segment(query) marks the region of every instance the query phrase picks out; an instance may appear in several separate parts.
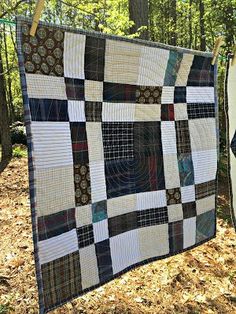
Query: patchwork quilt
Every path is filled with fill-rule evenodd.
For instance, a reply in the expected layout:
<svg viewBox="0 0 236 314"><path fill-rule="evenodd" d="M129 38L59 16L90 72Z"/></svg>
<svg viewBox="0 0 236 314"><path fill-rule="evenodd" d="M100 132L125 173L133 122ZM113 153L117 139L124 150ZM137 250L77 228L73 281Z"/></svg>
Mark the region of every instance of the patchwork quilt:
<svg viewBox="0 0 236 314"><path fill-rule="evenodd" d="M225 107L227 119L228 152L229 170L229 176L231 200L231 207L232 217L234 224L236 230L236 64L232 66L232 59L229 55L226 72L225 101Z"/></svg>
<svg viewBox="0 0 236 314"><path fill-rule="evenodd" d="M187 50L139 40L135 40L40 23L34 38L29 36L31 21L19 17L17 24L17 36L21 81L23 93L29 152L30 193L37 279L39 291L40 312L44 313L111 280L134 267L179 253L203 243L215 236L215 208L217 157L215 70L211 63L212 54Z"/></svg>

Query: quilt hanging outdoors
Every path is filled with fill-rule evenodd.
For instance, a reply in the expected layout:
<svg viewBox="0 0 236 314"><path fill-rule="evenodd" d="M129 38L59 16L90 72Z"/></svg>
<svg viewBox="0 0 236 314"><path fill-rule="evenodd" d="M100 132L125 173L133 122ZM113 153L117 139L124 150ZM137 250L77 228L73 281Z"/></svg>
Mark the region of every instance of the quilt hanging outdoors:
<svg viewBox="0 0 236 314"><path fill-rule="evenodd" d="M225 84L226 82L225 93L225 107L227 120L228 154L229 176L231 203L231 209L232 217L234 224L236 230L236 64L232 65L232 59L229 55L226 72L226 79Z"/></svg>
<svg viewBox="0 0 236 314"><path fill-rule="evenodd" d="M215 204L217 161L215 70L211 63L211 54L187 50L139 40L135 40L41 23L34 38L29 36L31 21L19 17L17 25L18 52L24 101L29 153L30 193L40 310L44 313L106 282L139 265L176 254L200 244L215 236Z"/></svg>

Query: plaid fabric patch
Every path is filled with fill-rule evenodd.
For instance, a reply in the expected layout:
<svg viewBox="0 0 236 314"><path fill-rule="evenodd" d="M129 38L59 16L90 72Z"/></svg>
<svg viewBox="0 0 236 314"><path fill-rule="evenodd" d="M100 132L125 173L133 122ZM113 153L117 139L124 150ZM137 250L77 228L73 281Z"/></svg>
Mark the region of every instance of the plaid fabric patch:
<svg viewBox="0 0 236 314"><path fill-rule="evenodd" d="M205 240L208 238L214 236L216 225L211 223L212 219L215 219L215 209L208 211L205 213L198 215L196 219L197 219L196 224L196 233L197 243Z"/></svg>
<svg viewBox="0 0 236 314"><path fill-rule="evenodd" d="M77 229L77 233L78 237L79 248L82 248L90 245L94 243L94 242L93 225L88 225L87 226L83 226Z"/></svg>
<svg viewBox="0 0 236 314"><path fill-rule="evenodd" d="M174 86L176 81L178 71L179 71L180 64L183 57L183 54L178 52L172 51L170 51L169 58L167 65L167 67L164 80L164 85L167 86Z"/></svg>
<svg viewBox="0 0 236 314"><path fill-rule="evenodd" d="M188 118L191 119L210 118L214 118L215 116L215 104L209 104L211 103L205 104L201 104L203 103L197 104L192 104L188 103L187 106Z"/></svg>
<svg viewBox="0 0 236 314"><path fill-rule="evenodd" d="M194 56L193 62L189 73L187 85L190 86L214 86L214 66L211 65L211 58L206 58L202 56Z"/></svg>
<svg viewBox="0 0 236 314"><path fill-rule="evenodd" d="M39 217L38 218L38 230L39 240L45 240L50 238L64 233L76 228L75 213L75 209L73 208L71 209L65 210L55 214Z"/></svg>
<svg viewBox="0 0 236 314"><path fill-rule="evenodd" d="M89 167L88 146L87 141L86 124L82 122L70 122L71 133L71 137L72 147L74 166L74 174L75 196L75 202L76 206L85 205L91 202L91 192L90 171Z"/></svg>
<svg viewBox="0 0 236 314"><path fill-rule="evenodd" d="M142 86L127 84L120 84L116 83L104 82L103 89L104 87L104 96L103 94L104 101L113 102L125 102L130 103L151 104L161 104L162 87L160 86Z"/></svg>
<svg viewBox="0 0 236 314"><path fill-rule="evenodd" d="M161 154L159 155L147 157L143 157L141 156L135 160L134 168L134 172L136 185L135 184L136 189L136 193L143 192L160 190L164 190L165 188L164 164L163 160L163 157Z"/></svg>
<svg viewBox="0 0 236 314"><path fill-rule="evenodd" d="M105 219L107 219L107 202L105 201L102 201L92 204L92 217L93 223L95 223Z"/></svg>
<svg viewBox="0 0 236 314"><path fill-rule="evenodd" d="M162 104L161 107L161 120L164 121L173 121L175 120L174 115L174 105L172 104Z"/></svg>
<svg viewBox="0 0 236 314"><path fill-rule="evenodd" d="M196 199L201 199L215 194L216 192L216 190L215 181L211 180L213 181L210 181L195 185L195 191Z"/></svg>
<svg viewBox="0 0 236 314"><path fill-rule="evenodd" d="M86 127L86 123L82 122L70 122L71 135L72 145L73 156L74 164L79 164L83 165L88 163L89 162L88 155L88 147L87 138Z"/></svg>
<svg viewBox="0 0 236 314"><path fill-rule="evenodd" d="M176 128L176 134L177 150L178 154L182 154L191 153L191 148L190 137L188 121L186 120L182 120L184 121L177 121L175 122Z"/></svg>
<svg viewBox="0 0 236 314"><path fill-rule="evenodd" d="M39 295L40 314L44 314L71 299L97 287L139 265L181 252L210 239L215 235L215 210L209 211L208 205L216 193L217 148L213 119L216 119L217 109L214 103L214 68L211 64L211 54L144 42L41 23L34 38L28 34L32 21L20 18L17 24L17 40L26 127L29 146L30 190L36 266ZM203 138L202 144L197 140L205 134L212 137L209 150Z"/></svg>
<svg viewBox="0 0 236 314"><path fill-rule="evenodd" d="M179 221L175 222L169 223L169 239L170 251L173 252L177 252L182 250L183 248L183 221Z"/></svg>
<svg viewBox="0 0 236 314"><path fill-rule="evenodd" d="M182 86L180 87L176 86L174 92L174 103L186 103L186 87L182 87Z"/></svg>
<svg viewBox="0 0 236 314"><path fill-rule="evenodd" d="M138 227L145 227L155 225L168 223L168 216L167 207L162 207L164 208L153 208L145 210L138 211L137 214L137 223Z"/></svg>
<svg viewBox="0 0 236 314"><path fill-rule="evenodd" d="M65 77L66 91L67 96L68 100L84 100L84 80L79 79L69 78Z"/></svg>
<svg viewBox="0 0 236 314"><path fill-rule="evenodd" d="M190 218L192 217L196 217L197 213L196 212L196 202L190 202L188 203L184 203L182 204L183 214L184 219Z"/></svg>
<svg viewBox="0 0 236 314"><path fill-rule="evenodd" d="M106 180L107 198L110 199L108 198L118 197L123 195L132 194L136 192L135 177L135 170L134 165L135 163L133 159L132 160L128 159L124 159L126 160L107 160L105 163L105 176Z"/></svg>
<svg viewBox="0 0 236 314"><path fill-rule="evenodd" d="M105 282L113 277L113 272L111 256L110 247L110 243L108 238L107 240L105 240L95 244L97 260L99 275L100 282Z"/></svg>
<svg viewBox="0 0 236 314"><path fill-rule="evenodd" d="M146 157L154 156L158 156L162 155L161 129L160 122L136 122L134 125L134 129L133 133L134 139L134 152L135 156Z"/></svg>
<svg viewBox="0 0 236 314"><path fill-rule="evenodd" d="M134 138L133 123L121 122L102 122L102 129L104 148L104 156L105 160L122 159L129 159L134 157L134 150L133 145Z"/></svg>
<svg viewBox="0 0 236 314"><path fill-rule="evenodd" d="M128 102L135 103L136 101L136 91L137 87L135 85L125 84L121 84L104 82L103 89L103 95L104 101L115 102Z"/></svg>
<svg viewBox="0 0 236 314"><path fill-rule="evenodd" d="M67 121L69 120L68 113L67 102L66 100L44 99L38 99L32 98L34 99L29 99L29 104L31 113L32 121Z"/></svg>
<svg viewBox="0 0 236 314"><path fill-rule="evenodd" d="M137 212L132 212L126 214L113 217L109 218L108 220L109 232L109 236L112 237L117 235L137 228L138 224Z"/></svg>
<svg viewBox="0 0 236 314"><path fill-rule="evenodd" d="M104 80L104 66L105 58L104 60L105 52L105 40L100 38L96 38L91 36L86 36L85 55L85 78L89 80L93 80L102 81Z"/></svg>
<svg viewBox="0 0 236 314"><path fill-rule="evenodd" d="M77 295L82 291L81 280L81 274L80 265L79 252L75 252L64 256L58 259L52 261L41 266L42 281L43 287L45 307L45 310L48 310L55 306L60 304Z"/></svg>
<svg viewBox="0 0 236 314"><path fill-rule="evenodd" d="M192 185L194 184L194 170L192 158L191 154L185 153L187 154L178 154L178 167L179 171L180 183L181 187Z"/></svg>
<svg viewBox="0 0 236 314"><path fill-rule="evenodd" d="M86 121L95 122L101 122L102 120L102 103L100 102L94 102L86 101L85 104L85 111Z"/></svg>

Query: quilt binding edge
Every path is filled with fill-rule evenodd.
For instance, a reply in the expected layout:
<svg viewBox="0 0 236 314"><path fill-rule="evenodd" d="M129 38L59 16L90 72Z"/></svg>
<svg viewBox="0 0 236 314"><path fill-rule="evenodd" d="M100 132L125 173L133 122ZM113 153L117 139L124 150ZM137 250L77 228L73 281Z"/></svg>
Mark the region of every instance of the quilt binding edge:
<svg viewBox="0 0 236 314"><path fill-rule="evenodd" d="M132 265L115 274L112 278L88 288L81 293L75 295L59 304L47 309L44 308L43 287L39 260L38 249L37 224L37 218L35 196L34 171L34 152L31 129L31 118L27 90L26 77L24 63L24 58L22 50L21 31L22 22L32 22L32 19L20 16L16 16L16 37L18 61L24 109L24 119L26 130L27 141L29 182L30 202L32 227L36 276L38 291L39 314L45 314L75 299L120 277L129 271L150 263L156 261L164 259L169 257L174 256L197 247L207 242L216 237L216 215L217 201L218 179L218 165L216 176L215 227L214 234L210 237L195 244L187 248L160 256L152 257ZM193 50L185 48L177 47L159 43L154 43L139 39L131 39L124 37L99 33L99 32L76 29L66 26L57 25L56 28L62 29L76 33L109 39L119 40L154 47L161 48L208 57L213 57L212 53ZM216 112L218 116L217 78L217 61L214 66L214 82L215 102ZM55 24L43 22L39 21L39 25L51 27L55 27ZM216 118L216 129L218 135L218 118ZM219 153L217 148L217 163L219 163ZM217 140L219 144L219 138L217 134Z"/></svg>

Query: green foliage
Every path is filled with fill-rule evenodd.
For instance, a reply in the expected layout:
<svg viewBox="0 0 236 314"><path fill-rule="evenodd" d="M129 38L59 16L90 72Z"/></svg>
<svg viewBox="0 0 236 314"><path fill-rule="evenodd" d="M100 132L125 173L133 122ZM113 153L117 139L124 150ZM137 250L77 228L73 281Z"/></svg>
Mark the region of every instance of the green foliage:
<svg viewBox="0 0 236 314"><path fill-rule="evenodd" d="M151 40L169 44L173 42L173 35L176 39L176 45L193 49L200 49L202 38L204 36L206 43L206 50L212 51L216 37L222 34L225 38L225 44L220 52L224 55L231 49L235 40L236 28L236 0L226 0L222 1L214 0L201 0L204 6L204 10L202 19L200 19L200 11L199 6L200 0L149 0L149 31ZM140 29L136 34L130 34L130 27L134 24L129 18L129 0L50 0L45 2L45 8L41 17L44 21L112 34L132 37L138 37ZM23 105L19 77L18 62L17 60L14 27L8 25L4 26L0 25L0 46L3 59L8 102L11 122L23 120ZM13 21L16 15L32 16L35 6L36 1L23 1L13 10L18 0L1 0L0 7L0 19L4 13L4 17ZM221 152L225 151L226 142L225 133L225 120L223 108L224 102L224 89L225 61L220 61L218 71L218 85L220 128L221 132L221 140L220 144ZM27 143L22 128L13 133L12 137L13 143ZM201 36L201 23L204 27L205 33ZM10 101L10 89L12 94L12 101ZM6 50L4 43L4 38L6 42ZM225 171L223 165L221 171Z"/></svg>
<svg viewBox="0 0 236 314"><path fill-rule="evenodd" d="M129 18L129 0L82 0L78 2L77 0L50 0L45 3L45 7L41 19L46 21L90 30L94 30L106 33L132 37L140 36L138 31L136 34L130 34L130 28L133 23ZM151 40L166 43L171 43L174 35L176 37L177 45L188 48L199 49L201 40L200 25L199 0L149 0L149 28ZM222 1L212 0L202 0L204 7L204 12L203 21L205 28L206 49L211 51L217 36L221 35L225 36L225 45L222 52L223 54L231 48L236 35L236 0L226 0ZM10 107L9 88L7 85L7 92L11 122L18 121L23 119L23 109L21 91L19 82L19 78L14 31L14 27L6 25L4 30L1 24L0 33L3 30L6 35L7 49L7 54L2 48L2 53L6 75L5 74L6 82L11 81L11 88L13 103ZM4 18L14 20L16 15L21 15L30 16L34 13L35 1L23 2L15 9L13 9L18 0L2 0L0 6L0 15L5 12ZM219 76L219 100L220 110L223 106L222 90L224 75L224 63L220 65L222 75ZM176 24L173 18L173 6L176 2ZM8 58L10 72L6 65L6 58Z"/></svg>
<svg viewBox="0 0 236 314"><path fill-rule="evenodd" d="M13 157L16 158L20 158L27 157L27 151L25 146L15 146L13 149Z"/></svg>
<svg viewBox="0 0 236 314"><path fill-rule="evenodd" d="M220 157L218 169L218 173L219 177L224 178L224 179L227 178L228 165L227 156L225 152L221 152L220 155Z"/></svg>
<svg viewBox="0 0 236 314"><path fill-rule="evenodd" d="M217 208L217 217L219 217L219 218L224 220L224 221L230 225L232 222L231 216L229 208L227 208L226 204L222 204L224 205L218 205Z"/></svg>
<svg viewBox="0 0 236 314"><path fill-rule="evenodd" d="M5 304L0 304L0 314L6 314L13 310L12 306L9 305L9 303Z"/></svg>
<svg viewBox="0 0 236 314"><path fill-rule="evenodd" d="M41 17L44 21L92 30L119 35L129 35L129 29L133 22L129 20L128 4L128 0L107 0L101 1L83 0L78 2L77 0L51 0L45 2L45 8ZM18 63L16 50L15 33L15 27L8 25L0 25L0 50L3 58L7 97L11 122L18 121L23 121L23 103L20 85ZM36 1L23 2L14 10L12 9L18 1L14 0L10 1L9 7L9 0L1 0L0 7L0 16L7 12L3 17L13 21L16 15L32 16ZM10 99L10 90L12 94L12 106ZM6 40L6 49L3 41ZM9 87L8 81L12 86ZM133 37L139 35L135 34ZM6 65L8 61L9 66Z"/></svg>
<svg viewBox="0 0 236 314"><path fill-rule="evenodd" d="M25 145L27 144L27 140L26 135L25 128L23 124L19 122L15 122L11 127L11 138L12 144L21 144Z"/></svg>
<svg viewBox="0 0 236 314"><path fill-rule="evenodd" d="M199 0L176 0L177 8L177 25L175 26L170 15L171 9L171 0L150 0L150 6L151 10L150 15L150 19L151 35L153 40L168 43L171 41L170 34L176 31L177 37L177 45L194 49L200 49L200 44L201 38L200 29ZM216 37L222 35L225 37L226 45L224 46L225 50L232 49L233 41L235 40L236 28L236 0L226 0L222 1L214 0L203 0L205 10L203 20L204 18L205 34L207 46L207 50L212 51Z"/></svg>
<svg viewBox="0 0 236 314"><path fill-rule="evenodd" d="M65 24L69 26L78 27L85 29L99 31L107 33L111 33L119 35L126 35L129 33L129 29L132 22L129 21L128 6L128 0L107 0L103 1L83 0L78 2L77 0L60 0L62 1L51 0L46 6L44 13L42 17L45 21L52 22L60 24Z"/></svg>
<svg viewBox="0 0 236 314"><path fill-rule="evenodd" d="M233 282L236 277L236 270L229 273L229 279L232 284L233 284ZM233 301L236 301L236 297L235 300Z"/></svg>

